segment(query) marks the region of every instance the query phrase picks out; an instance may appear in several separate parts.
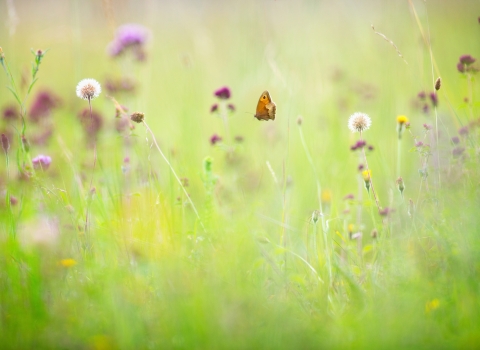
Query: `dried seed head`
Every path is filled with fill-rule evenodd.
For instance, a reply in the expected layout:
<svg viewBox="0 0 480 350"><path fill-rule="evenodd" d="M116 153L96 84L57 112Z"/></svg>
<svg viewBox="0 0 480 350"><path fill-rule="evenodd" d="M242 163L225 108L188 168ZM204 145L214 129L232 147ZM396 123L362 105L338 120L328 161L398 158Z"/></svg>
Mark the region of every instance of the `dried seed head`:
<svg viewBox="0 0 480 350"><path fill-rule="evenodd" d="M94 79L83 79L83 80L79 82L76 88L76 93L79 98L86 100L92 100L97 97L98 97L101 92L101 87L99 83Z"/></svg>
<svg viewBox="0 0 480 350"><path fill-rule="evenodd" d="M142 123L144 120L144 113L138 112L134 112L130 117L131 120L136 123Z"/></svg>
<svg viewBox="0 0 480 350"><path fill-rule="evenodd" d="M302 125L303 121L303 117L299 115L297 118L297 125L300 125L298 126Z"/></svg>
<svg viewBox="0 0 480 350"><path fill-rule="evenodd" d="M442 78L438 77L435 83L435 90L438 91L441 87L441 79Z"/></svg>
<svg viewBox="0 0 480 350"><path fill-rule="evenodd" d="M378 234L378 233L377 229L373 229L371 233L372 238L375 239L377 238Z"/></svg>
<svg viewBox="0 0 480 350"><path fill-rule="evenodd" d="M404 182L402 178L403 177L399 177L396 181L397 187L403 197L403 192L405 188Z"/></svg>
<svg viewBox="0 0 480 350"><path fill-rule="evenodd" d="M357 112L350 116L348 123L348 128L353 132L362 132L368 129L371 125L371 120L369 116L367 114L359 112Z"/></svg>

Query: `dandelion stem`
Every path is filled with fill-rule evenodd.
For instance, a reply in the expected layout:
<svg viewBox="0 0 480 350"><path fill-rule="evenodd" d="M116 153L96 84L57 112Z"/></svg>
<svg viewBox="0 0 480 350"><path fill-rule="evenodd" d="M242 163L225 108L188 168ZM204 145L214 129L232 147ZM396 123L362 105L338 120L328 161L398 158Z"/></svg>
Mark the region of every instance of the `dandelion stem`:
<svg viewBox="0 0 480 350"><path fill-rule="evenodd" d="M372 179L371 173L369 170L369 168L365 150L365 147L362 147L362 151L365 163L366 169L370 177L370 183L372 191L375 201L378 211L380 211L381 210L378 198L377 197ZM362 141L362 132L360 132L360 138Z"/></svg>
<svg viewBox="0 0 480 350"><path fill-rule="evenodd" d="M180 186L193 209L202 228L206 233L207 231L194 204L188 193L185 188L180 179L176 173L173 167L167 158L162 151L157 142L154 134L145 121L143 120L142 122L147 130L151 135L154 143L157 149L161 155L165 162L166 162L175 178Z"/></svg>
<svg viewBox="0 0 480 350"><path fill-rule="evenodd" d="M94 139L94 154L93 167L91 176L90 183L88 190L88 194L87 195L91 194L94 175L97 159L96 143L96 139ZM87 204L85 220L85 234L87 233L88 227L88 220L90 205L91 203L89 199L87 203ZM92 111L91 100L92 99L88 98L90 117L90 127L92 131L93 129L93 118Z"/></svg>

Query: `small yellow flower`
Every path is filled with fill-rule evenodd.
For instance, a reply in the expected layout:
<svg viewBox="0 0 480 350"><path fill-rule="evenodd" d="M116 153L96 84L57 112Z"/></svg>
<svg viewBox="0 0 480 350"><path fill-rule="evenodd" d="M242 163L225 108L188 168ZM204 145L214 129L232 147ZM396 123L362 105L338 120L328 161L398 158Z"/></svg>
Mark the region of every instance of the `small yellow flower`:
<svg viewBox="0 0 480 350"><path fill-rule="evenodd" d="M355 227L354 224L349 224L347 228L349 233L351 233L349 234L353 233Z"/></svg>
<svg viewBox="0 0 480 350"><path fill-rule="evenodd" d="M330 203L332 199L332 194L330 190L324 190L321 195L321 199L323 203Z"/></svg>
<svg viewBox="0 0 480 350"><path fill-rule="evenodd" d="M397 122L402 125L408 123L409 120L408 119L405 115L398 115L397 118Z"/></svg>
<svg viewBox="0 0 480 350"><path fill-rule="evenodd" d="M371 170L364 170L363 172L362 170L362 175L365 182L370 182L371 178Z"/></svg>
<svg viewBox="0 0 480 350"><path fill-rule="evenodd" d="M77 263L74 259L70 258L66 259L64 259L60 260L60 264L64 267L69 268L77 264Z"/></svg>
<svg viewBox="0 0 480 350"><path fill-rule="evenodd" d="M430 313L432 311L436 309L440 306L440 302L439 299L436 298L432 300L427 302L425 306L425 311L426 313Z"/></svg>

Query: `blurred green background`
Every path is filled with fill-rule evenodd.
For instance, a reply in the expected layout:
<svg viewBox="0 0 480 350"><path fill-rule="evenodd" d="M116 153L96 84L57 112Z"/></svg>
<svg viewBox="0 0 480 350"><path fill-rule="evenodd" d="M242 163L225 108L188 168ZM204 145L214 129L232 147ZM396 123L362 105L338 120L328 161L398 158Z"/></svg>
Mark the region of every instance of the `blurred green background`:
<svg viewBox="0 0 480 350"><path fill-rule="evenodd" d="M150 348L477 348L480 338L478 204L478 131L472 123L479 118L478 85L474 75L460 74L456 67L460 55L480 56L480 2L473 0L451 1L144 1L0 1L0 46L23 97L30 80L31 48L46 50L35 85L27 102L27 139L32 140L46 128L53 133L46 143L31 144L30 155L47 154L53 158L50 168L21 181L17 164L22 158L18 138L11 137L9 176L3 161L1 187L20 201L14 206L1 206L0 338L3 348L117 349ZM362 135L374 149L367 157L381 205L395 210L390 217L380 217L357 169L363 159L349 149L359 138L346 127L349 116L359 110L371 116L373 126ZM129 56L110 58L106 49L119 25L138 23L149 29L145 62L137 62ZM89 105L74 94L78 81L90 77L102 83L102 94L92 102L93 110L102 115L103 126L96 139L97 165L93 167L93 151L77 114ZM179 177L188 179L187 192L200 213L201 223L143 125L119 133L115 127L115 107L107 94L133 112L140 110ZM37 92L47 89L61 101L44 122L33 124L28 115ZM218 101L213 92L224 85L230 88L235 109L226 123L209 109ZM278 107L275 121L259 122L253 116L259 96L267 89ZM424 112L416 94L431 91L438 76L442 78L438 108ZM15 104L6 74L0 73L0 109ZM461 158L453 157L451 139L465 125L470 125L470 135L460 141L465 150ZM107 92L107 79L128 79L135 84L134 92ZM396 116L407 115L412 127L398 140ZM323 217L312 223L312 213L320 208L316 182L321 183ZM1 130L14 135L20 124L2 119ZM432 154L425 158L414 145L419 140L430 144ZM399 57L394 46L372 30L372 25L395 44L404 57ZM406 188L401 197L395 182L402 175ZM219 134L223 142L212 146L210 137ZM431 175L423 180L418 171L425 167ZM211 171L205 165L206 156L213 160ZM90 225L84 230L86 211L90 216ZM433 125L433 131L425 132L423 124ZM352 233L362 233L360 239L351 239ZM93 176L94 195L88 188ZM342 199L351 192L356 200ZM379 238L370 237L375 228Z"/></svg>

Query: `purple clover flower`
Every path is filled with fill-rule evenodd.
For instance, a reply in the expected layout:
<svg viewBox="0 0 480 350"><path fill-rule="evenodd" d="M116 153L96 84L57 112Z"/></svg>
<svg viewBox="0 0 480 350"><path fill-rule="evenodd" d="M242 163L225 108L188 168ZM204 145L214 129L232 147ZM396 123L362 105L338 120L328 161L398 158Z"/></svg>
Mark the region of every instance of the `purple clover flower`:
<svg viewBox="0 0 480 350"><path fill-rule="evenodd" d="M52 160L51 157L43 155L40 155L31 160L35 169L41 169L45 170L49 168L50 165Z"/></svg>
<svg viewBox="0 0 480 350"><path fill-rule="evenodd" d="M231 92L229 88L225 86L225 87L220 88L215 91L214 94L214 95L220 99L229 99L231 96Z"/></svg>

